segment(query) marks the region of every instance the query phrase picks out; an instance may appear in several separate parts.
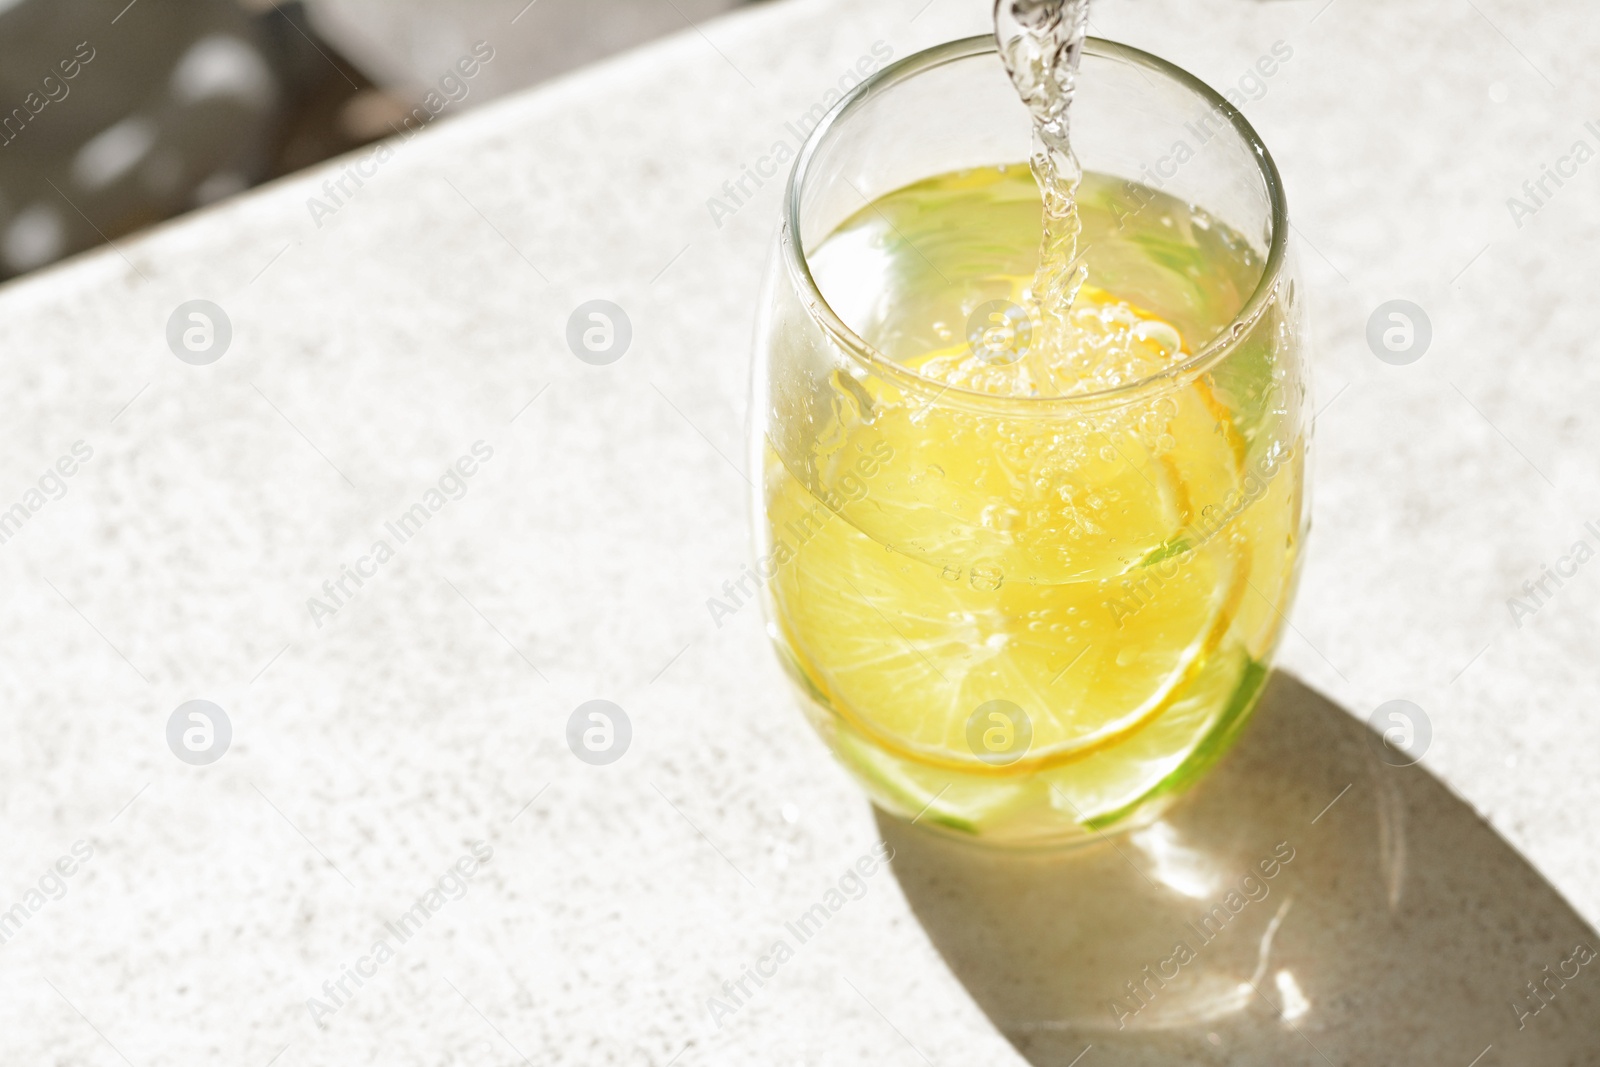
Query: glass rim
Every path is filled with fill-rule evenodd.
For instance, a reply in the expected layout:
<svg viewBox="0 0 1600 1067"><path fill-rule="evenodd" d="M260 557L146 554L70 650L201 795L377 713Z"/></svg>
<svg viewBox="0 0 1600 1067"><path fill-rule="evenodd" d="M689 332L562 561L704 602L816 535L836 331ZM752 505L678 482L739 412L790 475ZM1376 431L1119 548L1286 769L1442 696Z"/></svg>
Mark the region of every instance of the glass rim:
<svg viewBox="0 0 1600 1067"><path fill-rule="evenodd" d="M1262 139L1240 110L1209 85L1183 69L1146 51L1099 37L1086 37L1085 53L1138 65L1183 86L1226 118L1254 156L1268 193L1272 234L1263 272L1255 289L1229 323L1189 358L1132 382L1068 396L1010 396L983 392L930 379L888 357L858 334L839 317L820 290L810 270L800 226L801 196L813 159L830 130L876 94L937 67L999 50L992 35L979 35L946 42L915 53L869 76L837 102L809 134L791 170L784 194L782 256L808 310L832 341L850 356L889 377L955 396L984 408L1009 407L1039 413L1043 410L1068 410L1118 401L1168 385L1175 387L1214 364L1246 336L1273 301L1287 259L1288 222L1287 205L1280 174Z"/></svg>

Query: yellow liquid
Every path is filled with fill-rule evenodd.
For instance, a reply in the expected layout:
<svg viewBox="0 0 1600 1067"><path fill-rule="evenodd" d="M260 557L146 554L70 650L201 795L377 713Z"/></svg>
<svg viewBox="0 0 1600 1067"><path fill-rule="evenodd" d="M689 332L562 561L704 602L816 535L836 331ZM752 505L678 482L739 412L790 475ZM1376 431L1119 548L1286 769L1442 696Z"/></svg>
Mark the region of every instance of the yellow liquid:
<svg viewBox="0 0 1600 1067"><path fill-rule="evenodd" d="M894 192L848 220L808 257L821 289L856 331L932 385L911 386L879 374L834 372L825 415L785 419L781 410L764 449L765 558L773 636L809 698L814 724L881 805L906 817L997 842L1054 842L1122 823L1191 778L1222 750L1255 703L1292 588L1302 521L1303 444L1281 344L1229 357L1229 366L1115 405L1037 414L1025 402L997 408L969 395L1058 398L1135 380L1181 361L1228 324L1263 272L1259 258L1240 237L1172 199L1089 174L1078 195L1092 272L1073 309L1076 345L999 360L974 354L965 317L989 299L1025 304L1037 259L1040 198L1025 165L948 174Z"/></svg>

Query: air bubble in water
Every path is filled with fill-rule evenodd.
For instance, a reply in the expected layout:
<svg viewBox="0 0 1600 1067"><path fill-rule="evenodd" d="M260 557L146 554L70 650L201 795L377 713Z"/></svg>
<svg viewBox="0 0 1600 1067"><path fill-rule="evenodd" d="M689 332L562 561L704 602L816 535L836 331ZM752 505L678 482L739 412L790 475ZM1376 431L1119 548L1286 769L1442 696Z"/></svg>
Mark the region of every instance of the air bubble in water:
<svg viewBox="0 0 1600 1067"><path fill-rule="evenodd" d="M969 576L969 584L972 588L982 591L997 591L1003 583L1003 572L999 567L991 564L979 564L972 567Z"/></svg>

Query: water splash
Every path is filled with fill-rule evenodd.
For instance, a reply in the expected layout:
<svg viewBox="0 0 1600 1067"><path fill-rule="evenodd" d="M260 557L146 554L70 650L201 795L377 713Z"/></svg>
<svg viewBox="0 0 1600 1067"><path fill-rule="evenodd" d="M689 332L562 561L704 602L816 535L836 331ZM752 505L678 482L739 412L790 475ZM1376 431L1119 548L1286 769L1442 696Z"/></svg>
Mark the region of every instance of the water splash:
<svg viewBox="0 0 1600 1067"><path fill-rule="evenodd" d="M1032 171L1044 203L1044 223L1039 264L1031 294L1042 324L1046 351L1066 349L1071 327L1069 313L1088 272L1079 259L1078 241L1082 230L1075 197L1083 174L1070 142L1070 111L1083 44L1087 33L1089 0L995 0L995 38L1010 78L1034 120Z"/></svg>

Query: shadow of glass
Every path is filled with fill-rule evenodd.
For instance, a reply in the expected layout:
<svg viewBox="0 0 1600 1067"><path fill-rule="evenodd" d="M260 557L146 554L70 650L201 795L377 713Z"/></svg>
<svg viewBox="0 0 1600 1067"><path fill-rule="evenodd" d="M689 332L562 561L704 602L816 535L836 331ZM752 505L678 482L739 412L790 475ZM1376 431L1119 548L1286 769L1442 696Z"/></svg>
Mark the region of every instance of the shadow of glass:
<svg viewBox="0 0 1600 1067"><path fill-rule="evenodd" d="M878 812L879 829L894 852L893 868L914 911L956 976L1021 1054L1034 1065L1197 1064L1418 1064L1470 1066L1596 1063L1600 1031L1600 940L1553 888L1465 804L1419 767L1395 767L1379 759L1383 743L1361 723L1290 676L1275 674L1252 725L1221 765L1149 829L1063 853L1006 852L974 847Z"/></svg>

